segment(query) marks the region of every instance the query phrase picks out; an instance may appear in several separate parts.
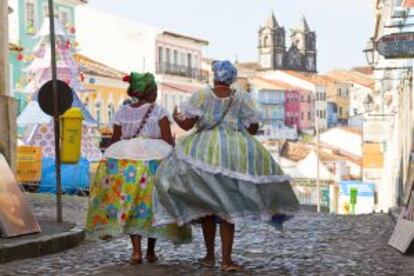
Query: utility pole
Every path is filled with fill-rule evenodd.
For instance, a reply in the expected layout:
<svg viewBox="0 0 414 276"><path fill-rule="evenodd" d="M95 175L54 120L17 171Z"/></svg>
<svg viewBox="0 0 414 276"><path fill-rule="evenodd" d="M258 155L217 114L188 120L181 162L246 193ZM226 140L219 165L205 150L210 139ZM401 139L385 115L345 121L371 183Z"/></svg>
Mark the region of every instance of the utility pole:
<svg viewBox="0 0 414 276"><path fill-rule="evenodd" d="M320 213L321 209L321 198L320 171L320 127L319 116L321 112L322 111L319 111L315 119L316 133L316 146L317 154L317 180L317 212ZM316 103L315 105L315 109L317 109L316 107Z"/></svg>
<svg viewBox="0 0 414 276"><path fill-rule="evenodd" d="M9 54L8 13L9 13L8 6L8 1L0 1L0 150L5 156L13 170L15 170L16 154L16 142L17 138L16 125L16 103L11 94L9 79L10 81L9 64Z"/></svg>
<svg viewBox="0 0 414 276"><path fill-rule="evenodd" d="M60 142L60 131L59 112L58 108L59 102L59 98L57 78L57 69L56 52L55 29L54 6L53 0L49 0L48 4L49 6L49 21L50 33L51 61L52 76L53 88L53 111L55 139L55 156L56 178L57 191L56 195L57 203L57 222L60 223L63 221L62 212L62 200L61 177Z"/></svg>

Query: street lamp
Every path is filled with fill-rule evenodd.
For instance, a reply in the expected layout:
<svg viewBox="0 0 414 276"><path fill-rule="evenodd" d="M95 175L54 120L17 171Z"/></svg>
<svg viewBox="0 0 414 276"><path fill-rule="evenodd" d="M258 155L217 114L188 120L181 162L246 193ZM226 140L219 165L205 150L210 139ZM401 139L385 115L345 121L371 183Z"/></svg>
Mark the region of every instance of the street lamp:
<svg viewBox="0 0 414 276"><path fill-rule="evenodd" d="M363 51L365 54L367 62L370 65L368 66L375 67L378 63L378 56L376 53L376 48L375 50L376 43L374 39L375 38L370 38L367 43L365 48Z"/></svg>
<svg viewBox="0 0 414 276"><path fill-rule="evenodd" d="M366 113L368 113L372 112L372 110L374 103L372 96L369 93L364 100L363 102L364 108Z"/></svg>

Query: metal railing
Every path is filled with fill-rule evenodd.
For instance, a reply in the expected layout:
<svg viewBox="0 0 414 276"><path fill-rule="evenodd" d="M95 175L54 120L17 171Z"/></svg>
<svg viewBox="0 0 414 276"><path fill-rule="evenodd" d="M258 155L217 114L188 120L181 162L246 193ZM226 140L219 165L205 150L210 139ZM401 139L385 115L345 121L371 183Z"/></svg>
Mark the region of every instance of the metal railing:
<svg viewBox="0 0 414 276"><path fill-rule="evenodd" d="M208 74L203 72L201 69L199 69L187 66L174 64L172 63L162 62L164 63L157 63L156 70L157 74L166 74L170 75L183 77L195 79L201 81L208 81Z"/></svg>

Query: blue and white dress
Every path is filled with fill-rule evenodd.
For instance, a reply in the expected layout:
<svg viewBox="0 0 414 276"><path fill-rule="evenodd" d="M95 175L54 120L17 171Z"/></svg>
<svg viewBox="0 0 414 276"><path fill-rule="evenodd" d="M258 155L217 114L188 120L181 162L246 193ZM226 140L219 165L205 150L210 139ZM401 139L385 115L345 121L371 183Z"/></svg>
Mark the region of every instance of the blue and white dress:
<svg viewBox="0 0 414 276"><path fill-rule="evenodd" d="M155 189L153 194L154 222L157 225L172 223L184 224L209 215L215 215L231 223L240 218L250 217L259 218L268 222L281 222L279 218L292 215L298 208L298 202L290 184L290 178L284 174L267 150L246 129L250 124L259 123L259 112L254 101L248 93L241 91L234 92L232 104L227 114L220 125L212 129L208 129L218 122L229 105L230 98L220 98L215 95L212 88L208 87L194 94L187 103L181 107L183 115L188 118L198 118L197 131L178 142L171 155L162 162L157 172Z"/></svg>

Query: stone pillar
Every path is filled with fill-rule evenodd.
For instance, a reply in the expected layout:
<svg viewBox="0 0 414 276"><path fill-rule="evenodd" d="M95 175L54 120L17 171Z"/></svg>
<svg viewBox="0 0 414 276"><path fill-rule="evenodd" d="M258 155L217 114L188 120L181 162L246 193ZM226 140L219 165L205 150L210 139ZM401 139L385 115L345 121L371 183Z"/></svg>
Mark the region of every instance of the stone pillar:
<svg viewBox="0 0 414 276"><path fill-rule="evenodd" d="M13 170L16 168L16 143L17 139L16 116L16 102L11 95L9 80L10 77L9 72L9 55L8 46L9 42L8 33L8 1L0 1L0 151L3 152Z"/></svg>

